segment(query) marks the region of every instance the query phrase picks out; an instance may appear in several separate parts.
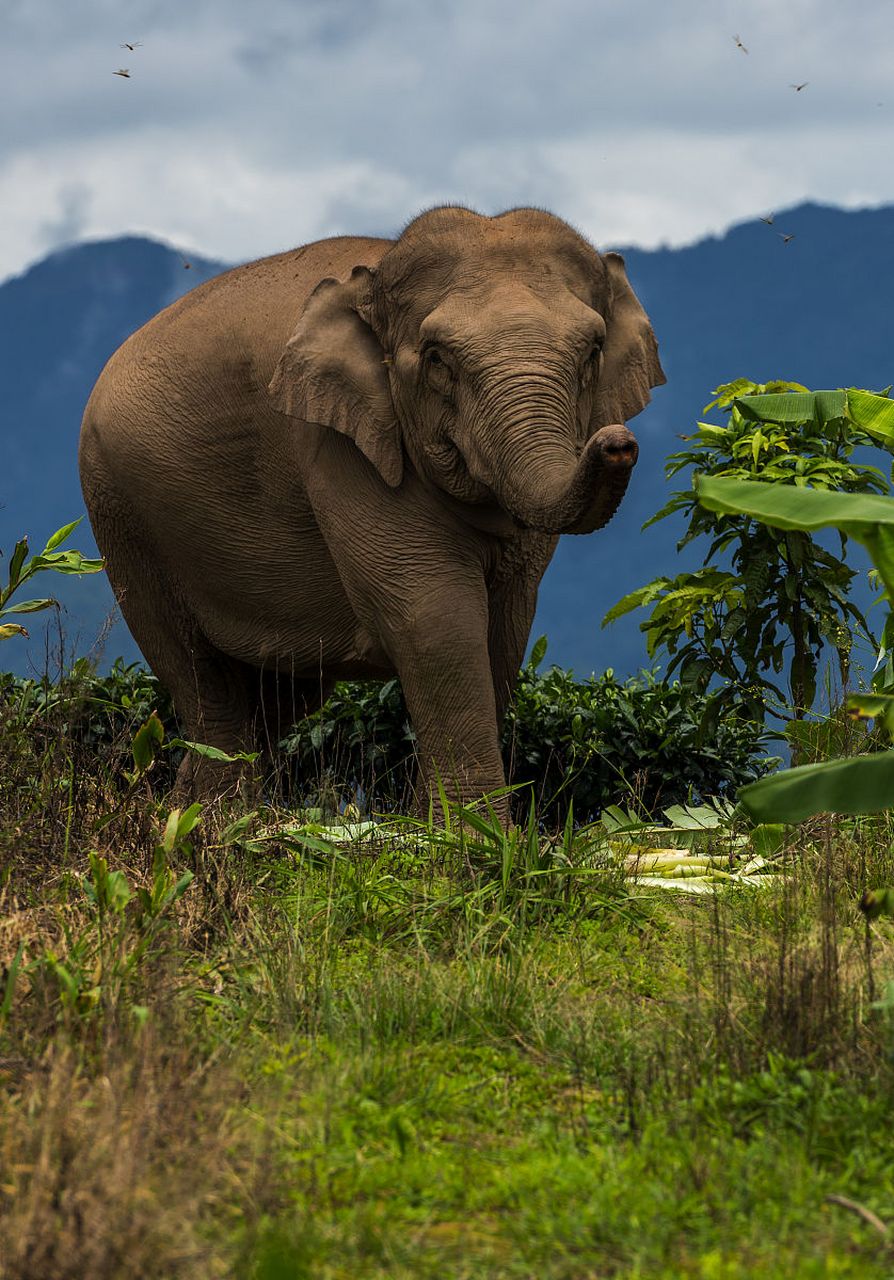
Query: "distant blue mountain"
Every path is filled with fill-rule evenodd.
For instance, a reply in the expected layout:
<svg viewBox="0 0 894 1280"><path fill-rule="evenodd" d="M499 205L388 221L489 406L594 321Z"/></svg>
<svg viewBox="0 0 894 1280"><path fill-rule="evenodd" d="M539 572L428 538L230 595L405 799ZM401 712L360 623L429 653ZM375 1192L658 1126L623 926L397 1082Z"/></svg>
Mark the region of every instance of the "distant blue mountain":
<svg viewBox="0 0 894 1280"><path fill-rule="evenodd" d="M181 255L167 245L133 236L110 241L77 244L53 253L20 276L0 284L0 385L4 389L0 418L0 549L6 557L22 534L28 534L31 550L39 550L56 528L85 513L77 469L77 449L81 415L92 388L107 359L127 337L160 310L194 286L226 269L226 265L190 257L188 270ZM63 603L64 660L90 651L115 605L105 574L77 579L46 575L34 580L34 595L53 595ZM7 640L0 654L0 668L28 674L58 667L59 625L38 614L26 620L32 641ZM119 654L133 661L141 655L120 620L107 636L104 651L106 663ZM66 545L97 554L86 519Z"/></svg>
<svg viewBox="0 0 894 1280"><path fill-rule="evenodd" d="M565 537L543 583L533 634L549 636L548 659L583 674L610 667L624 675L648 663L636 615L600 631L602 614L619 596L661 573L671 574L697 563L698 548L688 547L685 561L674 549L681 527L668 520L641 533L640 525L665 501L664 460L699 417L715 386L736 377L794 379L812 387L861 386L879 390L894 380L894 350L889 291L894 276L894 206L854 212L807 203L777 216L774 226L752 221L683 249L624 250L629 277L653 322L669 383L654 392L653 402L632 424L641 444L640 460L621 510L606 530L588 537ZM55 253L0 287L0 382L5 392L0 410L0 546L6 554L25 531L35 547L59 525L84 512L76 468L77 437L84 404L105 361L130 333L184 292L225 268L224 264L193 258L187 271L179 252L138 236L79 245ZM89 651L114 604L105 578L47 579L41 585L64 601L65 658ZM4 641L0 667L42 671L57 644L57 627L46 630L34 615L31 642ZM138 653L120 621L104 639L104 660ZM85 552L95 548L85 521L71 541ZM785 245L777 232L793 233L795 239Z"/></svg>

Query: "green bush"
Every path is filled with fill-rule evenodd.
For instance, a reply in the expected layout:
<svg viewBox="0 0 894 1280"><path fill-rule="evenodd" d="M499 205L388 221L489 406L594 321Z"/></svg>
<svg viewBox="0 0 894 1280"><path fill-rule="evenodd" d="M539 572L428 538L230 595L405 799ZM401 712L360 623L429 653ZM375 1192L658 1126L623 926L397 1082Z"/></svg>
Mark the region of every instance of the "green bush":
<svg viewBox="0 0 894 1280"><path fill-rule="evenodd" d="M664 683L648 672L622 682L611 671L576 682L572 673L555 667L540 675L529 667L521 673L515 700L504 729L504 755L514 781L532 781L540 798L540 813L562 819L571 801L577 820L593 820L610 804L634 805L639 811L651 815L672 804L726 794L770 771L777 761L766 756L766 727L747 717L741 707L719 706L718 695L695 692L678 681Z"/></svg>
<svg viewBox="0 0 894 1280"><path fill-rule="evenodd" d="M533 785L542 819L561 824L571 803L577 821L593 820L611 803L653 813L668 805L725 794L769 771L774 762L765 756L765 727L746 716L741 707L721 706L716 695L696 692L675 681L667 685L648 673L620 682L612 671L581 681L559 667L540 673L530 664L520 673L515 702L504 725L503 748L509 780ZM358 797L366 808L389 811L405 809L409 805L416 743L398 680L384 682L341 682L321 711L295 726L282 742L280 781L289 799L334 806ZM83 659L60 684L0 675L0 715L34 733L60 734L121 770L131 768L132 733L156 710L169 738L178 733L170 700L154 676L142 666L117 661L108 675L98 676ZM173 752L153 773L157 787L172 782L177 760ZM527 796L520 797L520 812L527 809Z"/></svg>
<svg viewBox="0 0 894 1280"><path fill-rule="evenodd" d="M86 658L77 660L63 679L57 683L45 676L39 679L18 677L8 673L0 673L0 707L25 723L36 724L58 714L72 738L98 748L110 745L122 733L145 721L154 709L173 732L174 718L170 698L153 673L138 663L125 664L122 659L116 659L108 675L98 675Z"/></svg>
<svg viewBox="0 0 894 1280"><path fill-rule="evenodd" d="M338 804L338 800L359 797L370 807L393 811L406 810L411 800L411 785L415 763L416 737L409 720L399 680L393 679L386 682L354 681L339 682L330 698L318 712L297 724L281 744L290 759L289 778L300 794L313 787L311 799Z"/></svg>
<svg viewBox="0 0 894 1280"><path fill-rule="evenodd" d="M513 783L533 783L542 818L561 823L571 803L577 821L592 821L610 804L634 805L648 814L670 804L724 794L765 774L775 762L765 756L765 726L746 717L740 708L719 707L716 695L694 692L677 682L665 685L649 673L621 682L610 671L583 681L556 667L540 675L530 664L520 674L515 700L504 725L503 750L508 776ZM370 806L396 810L406 805L416 742L397 680L381 685L365 682L342 682L322 710L295 728L283 744L296 763L299 778L317 780L324 796L341 786L362 796Z"/></svg>
<svg viewBox="0 0 894 1280"><path fill-rule="evenodd" d="M114 774L132 767L131 745L134 733L156 710L165 727L167 736L175 736L175 719L170 698L153 673L138 663L126 664L118 658L107 675L98 675L87 658L81 658L58 683L45 676L37 680L0 672L0 726L8 733L22 730L38 740L64 737L70 746L84 748L98 765L110 766ZM172 752L158 763L154 776L158 786L172 785L182 752Z"/></svg>

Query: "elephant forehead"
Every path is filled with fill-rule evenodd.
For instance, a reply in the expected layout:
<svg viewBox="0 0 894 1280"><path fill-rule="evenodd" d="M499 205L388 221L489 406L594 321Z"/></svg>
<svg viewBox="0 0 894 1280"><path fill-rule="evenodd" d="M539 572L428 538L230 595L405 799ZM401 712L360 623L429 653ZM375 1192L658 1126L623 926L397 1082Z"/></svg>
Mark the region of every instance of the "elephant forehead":
<svg viewBox="0 0 894 1280"><path fill-rule="evenodd" d="M528 337L533 328L554 339L579 338L585 341L604 336L606 325L601 313L565 288L540 289L534 286L517 282L509 286L451 291L419 324L420 338L447 342L461 341L473 335L511 336L515 332Z"/></svg>
<svg viewBox="0 0 894 1280"><path fill-rule="evenodd" d="M378 271L379 284L385 294L404 305L431 303L452 290L489 289L504 282L521 283L537 289L564 288L573 291L600 310L611 299L611 287L606 266L596 251L573 240L507 231L502 234L491 233L488 237L459 240L454 236L439 236L420 244L404 246L399 243L381 261Z"/></svg>

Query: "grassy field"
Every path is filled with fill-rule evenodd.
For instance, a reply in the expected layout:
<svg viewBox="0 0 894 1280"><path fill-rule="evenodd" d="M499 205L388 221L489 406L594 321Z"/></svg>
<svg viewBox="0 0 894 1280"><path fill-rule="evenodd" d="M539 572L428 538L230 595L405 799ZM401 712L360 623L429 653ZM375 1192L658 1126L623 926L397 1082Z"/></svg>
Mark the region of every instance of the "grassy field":
<svg viewBox="0 0 894 1280"><path fill-rule="evenodd" d="M2 1280L213 1279L472 1277L602 1278L886 1277L894 1273L894 1243L867 1215L894 1218L894 921L866 922L857 905L864 889L894 883L894 825L887 818L815 825L792 833L773 882L697 895L636 884L608 849L581 838L563 850L449 842L431 833L326 854L275 834L283 814L204 811L192 832L168 827L166 800L141 781L128 790L114 759L71 744L63 720L23 727L10 710L0 734L0 1269Z"/></svg>

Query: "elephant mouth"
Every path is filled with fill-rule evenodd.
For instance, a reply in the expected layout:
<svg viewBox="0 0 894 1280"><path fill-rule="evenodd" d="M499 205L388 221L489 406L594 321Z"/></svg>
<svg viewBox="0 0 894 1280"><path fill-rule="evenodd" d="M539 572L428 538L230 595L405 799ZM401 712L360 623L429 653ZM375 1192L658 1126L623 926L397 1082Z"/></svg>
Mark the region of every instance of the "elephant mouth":
<svg viewBox="0 0 894 1280"><path fill-rule="evenodd" d="M480 504L489 503L498 506L495 494L487 485L472 476L460 450L452 441L447 440L440 443L427 444L424 450L429 474L437 485L451 496L465 502Z"/></svg>

